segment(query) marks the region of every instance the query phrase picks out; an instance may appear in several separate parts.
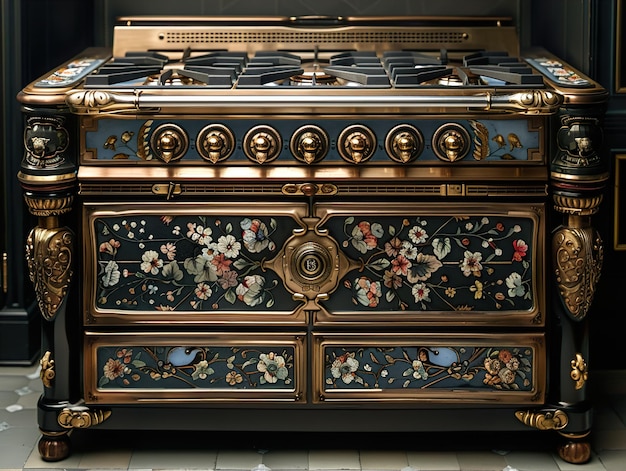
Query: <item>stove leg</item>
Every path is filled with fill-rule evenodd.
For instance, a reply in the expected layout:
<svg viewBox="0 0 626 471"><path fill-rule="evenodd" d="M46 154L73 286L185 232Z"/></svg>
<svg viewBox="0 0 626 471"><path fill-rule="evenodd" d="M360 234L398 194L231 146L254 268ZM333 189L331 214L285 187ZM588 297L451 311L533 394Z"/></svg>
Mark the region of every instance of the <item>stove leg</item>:
<svg viewBox="0 0 626 471"><path fill-rule="evenodd" d="M582 464L588 462L591 456L591 444L588 438L589 436L589 432L581 434L560 433L564 440L564 442L558 446L558 455L566 462L574 464Z"/></svg>
<svg viewBox="0 0 626 471"><path fill-rule="evenodd" d="M55 432L48 432L41 430L42 436L38 443L38 450L42 460L49 462L59 461L69 457L71 449L71 445L69 437L69 431Z"/></svg>

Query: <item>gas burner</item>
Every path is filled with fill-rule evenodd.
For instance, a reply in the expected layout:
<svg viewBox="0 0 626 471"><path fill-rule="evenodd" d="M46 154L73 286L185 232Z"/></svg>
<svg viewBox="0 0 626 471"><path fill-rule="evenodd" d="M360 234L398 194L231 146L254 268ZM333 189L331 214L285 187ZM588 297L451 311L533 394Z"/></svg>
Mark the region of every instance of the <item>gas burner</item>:
<svg viewBox="0 0 626 471"><path fill-rule="evenodd" d="M340 84L337 77L324 72L306 72L290 77L290 81L291 85L298 86L335 86Z"/></svg>

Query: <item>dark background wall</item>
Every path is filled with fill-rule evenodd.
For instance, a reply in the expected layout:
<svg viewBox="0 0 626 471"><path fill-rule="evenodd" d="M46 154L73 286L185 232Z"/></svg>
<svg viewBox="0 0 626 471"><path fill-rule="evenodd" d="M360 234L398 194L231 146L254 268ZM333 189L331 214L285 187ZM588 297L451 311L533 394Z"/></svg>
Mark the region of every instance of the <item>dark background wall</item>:
<svg viewBox="0 0 626 471"><path fill-rule="evenodd" d="M23 321L30 325L36 322L31 314L32 300L23 254L23 242L33 222L23 208L20 189L15 179L21 157L21 116L15 97L20 88L89 46L110 46L113 24L117 16L143 15L326 15L334 16L363 15L508 16L517 24L522 50L536 45L544 47L602 83L612 94L605 127L606 154L613 167L617 155L626 153L626 89L619 93L615 81L618 1L625 3L621 11L626 10L626 0L475 0L462 2L451 0L264 0L0 0L2 19L2 119L3 125L0 140L3 165L0 172L4 203L0 209L0 250L8 255L8 291L0 293L0 334L3 328L3 319L22 313ZM625 282L626 251L614 250L613 229L617 222L614 216L614 181L610 181L606 192L603 213L595 218L605 240L605 268L592 313L592 352L594 368L623 368L620 345L626 326L626 310L618 295ZM0 364L4 357L0 341Z"/></svg>

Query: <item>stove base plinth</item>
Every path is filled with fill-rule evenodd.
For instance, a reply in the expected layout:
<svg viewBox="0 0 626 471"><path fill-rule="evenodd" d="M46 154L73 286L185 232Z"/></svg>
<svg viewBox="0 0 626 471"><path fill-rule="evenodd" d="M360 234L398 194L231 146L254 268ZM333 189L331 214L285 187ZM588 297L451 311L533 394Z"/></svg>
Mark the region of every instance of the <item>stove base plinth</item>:
<svg viewBox="0 0 626 471"><path fill-rule="evenodd" d="M63 460L69 457L71 450L71 443L69 437L69 431L57 432L50 432L42 431L42 436L38 443L38 449L41 459L47 462L54 462Z"/></svg>
<svg viewBox="0 0 626 471"><path fill-rule="evenodd" d="M591 445L588 439L589 435L589 432L581 434L560 434L567 440L558 447L558 453L561 459L569 463L576 464L583 464L589 462L591 455Z"/></svg>

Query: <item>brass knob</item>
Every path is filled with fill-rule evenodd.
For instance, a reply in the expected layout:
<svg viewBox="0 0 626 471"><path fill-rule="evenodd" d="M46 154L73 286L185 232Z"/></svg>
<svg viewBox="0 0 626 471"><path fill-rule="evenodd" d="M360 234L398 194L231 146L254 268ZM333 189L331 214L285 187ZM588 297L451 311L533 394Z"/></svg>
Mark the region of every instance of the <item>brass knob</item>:
<svg viewBox="0 0 626 471"><path fill-rule="evenodd" d="M279 134L274 128L267 126L257 126L248 132L244 138L244 151L247 157L251 160L261 164L275 159L280 153L282 145L282 140Z"/></svg>
<svg viewBox="0 0 626 471"><path fill-rule="evenodd" d="M219 124L212 124L202 129L197 138L196 143L196 147L198 152L202 158L212 163L216 163L226 159L233 153L235 146L235 138L233 132L226 126Z"/></svg>
<svg viewBox="0 0 626 471"><path fill-rule="evenodd" d="M388 134L385 143L386 150L389 157L395 161L402 163L407 163L418 158L423 150L424 144L422 136L419 130L411 125L404 124L394 127Z"/></svg>
<svg viewBox="0 0 626 471"><path fill-rule="evenodd" d="M188 138L186 132L179 126L172 124L165 124L156 128L151 137L151 146L156 156L160 159L167 163L171 161L175 161L181 159L187 151L189 144Z"/></svg>
<svg viewBox="0 0 626 471"><path fill-rule="evenodd" d="M445 161L452 162L463 159L468 154L470 146L470 138L469 134L465 128L458 124L450 123L439 128L435 133L433 137L433 149L438 158Z"/></svg>
<svg viewBox="0 0 626 471"><path fill-rule="evenodd" d="M290 143L290 149L295 158L308 164L316 162L323 159L327 154L329 147L329 139L327 133L321 128L317 126L307 125L296 130L292 136Z"/></svg>
<svg viewBox="0 0 626 471"><path fill-rule="evenodd" d="M345 160L352 163L361 163L367 160L374 154L376 147L376 138L374 133L367 127L360 125L353 125L343 130L338 139L338 150L341 157Z"/></svg>

